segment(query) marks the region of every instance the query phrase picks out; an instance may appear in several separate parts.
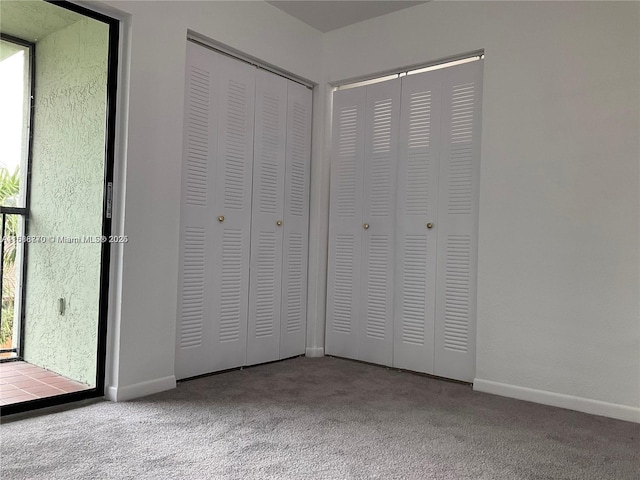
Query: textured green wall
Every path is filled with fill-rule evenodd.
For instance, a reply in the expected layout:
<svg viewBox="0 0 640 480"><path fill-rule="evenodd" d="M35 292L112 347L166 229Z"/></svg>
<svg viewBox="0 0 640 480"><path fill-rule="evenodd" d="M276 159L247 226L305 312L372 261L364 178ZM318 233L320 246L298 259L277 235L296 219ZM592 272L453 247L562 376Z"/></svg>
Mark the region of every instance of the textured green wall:
<svg viewBox="0 0 640 480"><path fill-rule="evenodd" d="M94 20L84 19L45 37L36 43L36 90L31 187L31 215L29 235L47 238L47 243L31 243L28 248L26 295L24 360L90 385L95 384L98 317L99 283L101 245L97 243L68 243L52 242L51 237L72 237L97 236L101 235L105 139L108 27ZM65 298L66 312L61 316L58 311L58 298Z"/></svg>

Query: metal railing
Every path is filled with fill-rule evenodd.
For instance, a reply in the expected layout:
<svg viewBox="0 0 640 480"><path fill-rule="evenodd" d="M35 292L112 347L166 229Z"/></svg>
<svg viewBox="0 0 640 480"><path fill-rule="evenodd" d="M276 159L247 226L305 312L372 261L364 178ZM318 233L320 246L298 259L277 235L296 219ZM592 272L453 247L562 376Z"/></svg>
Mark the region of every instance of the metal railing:
<svg viewBox="0 0 640 480"><path fill-rule="evenodd" d="M0 323L0 330L3 342L0 346L0 361L11 359L20 358L21 354L23 323L23 305L25 264L26 251L25 242L21 241L24 235L26 221L28 216L26 208L0 206L1 227L0 258L0 286L1 290Z"/></svg>

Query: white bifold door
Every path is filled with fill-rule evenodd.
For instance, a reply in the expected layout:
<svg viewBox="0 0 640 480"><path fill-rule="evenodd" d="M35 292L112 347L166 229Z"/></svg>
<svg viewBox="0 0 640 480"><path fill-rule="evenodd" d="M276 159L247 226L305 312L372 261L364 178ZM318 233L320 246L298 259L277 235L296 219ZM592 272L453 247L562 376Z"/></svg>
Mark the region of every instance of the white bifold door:
<svg viewBox="0 0 640 480"><path fill-rule="evenodd" d="M309 175L311 112L311 92L302 85L192 43L188 43L187 58L184 136L179 287L176 353L176 377L180 379L235 367L275 360L304 353L305 344Z"/></svg>
<svg viewBox="0 0 640 480"><path fill-rule="evenodd" d="M326 348L326 353L471 382L475 374L475 317L480 120L482 81L482 64L480 60L460 65L361 87L336 91L334 98Z"/></svg>

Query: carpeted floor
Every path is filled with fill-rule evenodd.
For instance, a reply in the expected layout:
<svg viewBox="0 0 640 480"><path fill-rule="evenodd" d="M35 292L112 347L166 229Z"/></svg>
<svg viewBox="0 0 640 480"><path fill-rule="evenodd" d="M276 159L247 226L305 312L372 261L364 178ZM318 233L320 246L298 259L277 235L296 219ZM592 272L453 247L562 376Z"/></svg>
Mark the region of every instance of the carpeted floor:
<svg viewBox="0 0 640 480"><path fill-rule="evenodd" d="M394 479L640 479L640 425L474 392L470 387L360 363L326 357L317 359L298 358L180 383L177 389L126 403L101 402L71 410L6 422L1 426L0 475L4 480L33 479Z"/></svg>

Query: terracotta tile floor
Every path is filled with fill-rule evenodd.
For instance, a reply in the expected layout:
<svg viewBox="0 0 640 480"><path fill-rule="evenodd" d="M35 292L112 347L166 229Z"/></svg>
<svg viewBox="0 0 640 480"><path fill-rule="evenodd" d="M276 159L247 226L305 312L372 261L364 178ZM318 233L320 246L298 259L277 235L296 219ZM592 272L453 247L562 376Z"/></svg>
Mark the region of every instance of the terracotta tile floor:
<svg viewBox="0 0 640 480"><path fill-rule="evenodd" d="M21 361L0 363L0 405L6 405L40 398L44 398L91 388L87 385L72 380L34 365Z"/></svg>

